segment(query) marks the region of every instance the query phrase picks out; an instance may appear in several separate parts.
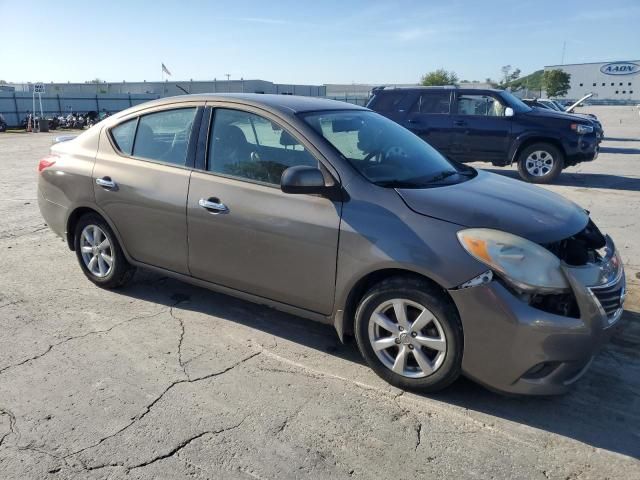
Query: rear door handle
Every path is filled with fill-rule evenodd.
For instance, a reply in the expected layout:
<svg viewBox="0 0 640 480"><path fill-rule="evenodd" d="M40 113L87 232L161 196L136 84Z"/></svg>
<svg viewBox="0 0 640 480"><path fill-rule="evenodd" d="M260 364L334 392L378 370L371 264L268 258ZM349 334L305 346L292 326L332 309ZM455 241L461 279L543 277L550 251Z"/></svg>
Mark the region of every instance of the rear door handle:
<svg viewBox="0 0 640 480"><path fill-rule="evenodd" d="M454 120L454 125L457 126L463 126L467 125L467 122L463 120L456 120L455 122Z"/></svg>
<svg viewBox="0 0 640 480"><path fill-rule="evenodd" d="M114 189L118 186L117 185L110 177L106 176L105 177L99 178L96 179L96 184L106 189Z"/></svg>
<svg viewBox="0 0 640 480"><path fill-rule="evenodd" d="M206 199L202 198L198 201L199 206L207 210L211 213L217 214L224 213L228 213L229 211L228 207L223 203L220 202L218 198L214 198Z"/></svg>

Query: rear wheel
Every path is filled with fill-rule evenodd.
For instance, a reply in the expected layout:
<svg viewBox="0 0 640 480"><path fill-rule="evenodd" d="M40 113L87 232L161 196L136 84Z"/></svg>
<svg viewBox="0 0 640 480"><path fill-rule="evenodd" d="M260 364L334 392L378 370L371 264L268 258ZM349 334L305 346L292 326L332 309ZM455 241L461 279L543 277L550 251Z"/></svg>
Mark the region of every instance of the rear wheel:
<svg viewBox="0 0 640 480"><path fill-rule="evenodd" d="M555 180L560 174L564 165L564 159L561 151L553 145L548 143L535 143L523 149L520 153L518 159L518 172L522 179L531 183L549 183Z"/></svg>
<svg viewBox="0 0 640 480"><path fill-rule="evenodd" d="M393 277L378 284L366 293L356 310L355 333L359 349L370 367L382 378L398 388L428 392L441 390L456 380L460 373L463 348L462 326L457 312L450 299L442 292L424 280L407 277Z"/></svg>
<svg viewBox="0 0 640 480"><path fill-rule="evenodd" d="M82 270L86 277L95 284L103 288L117 288L127 283L133 276L135 268L128 263L116 238L108 224L98 214L88 214L81 217L76 225L74 237L74 245L77 257Z"/></svg>

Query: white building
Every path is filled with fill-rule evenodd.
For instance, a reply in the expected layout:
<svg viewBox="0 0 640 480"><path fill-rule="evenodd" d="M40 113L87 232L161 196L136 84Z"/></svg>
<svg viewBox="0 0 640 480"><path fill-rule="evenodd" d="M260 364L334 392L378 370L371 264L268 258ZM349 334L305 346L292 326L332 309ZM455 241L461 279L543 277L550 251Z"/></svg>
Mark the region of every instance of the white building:
<svg viewBox="0 0 640 480"><path fill-rule="evenodd" d="M593 100L615 100L640 101L640 60L620 61L545 66L545 71L559 69L571 75L570 82L570 89L565 97L569 99L578 99L589 93L594 93Z"/></svg>

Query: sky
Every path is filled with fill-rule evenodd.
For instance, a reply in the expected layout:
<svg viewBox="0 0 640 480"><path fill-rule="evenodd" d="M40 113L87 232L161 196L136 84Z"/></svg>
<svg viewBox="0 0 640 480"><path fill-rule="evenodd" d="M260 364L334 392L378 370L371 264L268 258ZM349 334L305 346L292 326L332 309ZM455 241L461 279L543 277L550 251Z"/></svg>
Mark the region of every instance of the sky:
<svg viewBox="0 0 640 480"><path fill-rule="evenodd" d="M524 74L562 62L563 46L566 42L564 63L573 63L640 59L640 0L558 0L516 1L428 0L378 1L348 0L196 1L186 0L124 1L0 0L0 79L8 81L81 82L98 78L107 81L159 81L162 61L172 73L172 80L204 80L232 78L262 79L280 83L416 83L425 72L440 68L455 71L462 80L498 79L503 64L519 68Z"/></svg>

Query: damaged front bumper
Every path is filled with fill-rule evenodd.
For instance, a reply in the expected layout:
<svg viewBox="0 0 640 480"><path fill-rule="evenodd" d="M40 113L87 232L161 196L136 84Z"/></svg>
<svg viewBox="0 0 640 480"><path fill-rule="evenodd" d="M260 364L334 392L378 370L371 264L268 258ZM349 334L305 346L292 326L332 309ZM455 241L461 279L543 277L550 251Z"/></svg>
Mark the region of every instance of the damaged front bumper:
<svg viewBox="0 0 640 480"><path fill-rule="evenodd" d="M449 290L459 311L463 325L465 346L462 367L465 374L489 388L516 394L548 395L565 393L569 388L588 368L594 356L611 336L622 314L626 289L623 267L612 241L608 236L605 253L598 263L575 267L564 264L562 268L569 283L579 311L575 318L541 310L530 305L497 279L470 287Z"/></svg>

